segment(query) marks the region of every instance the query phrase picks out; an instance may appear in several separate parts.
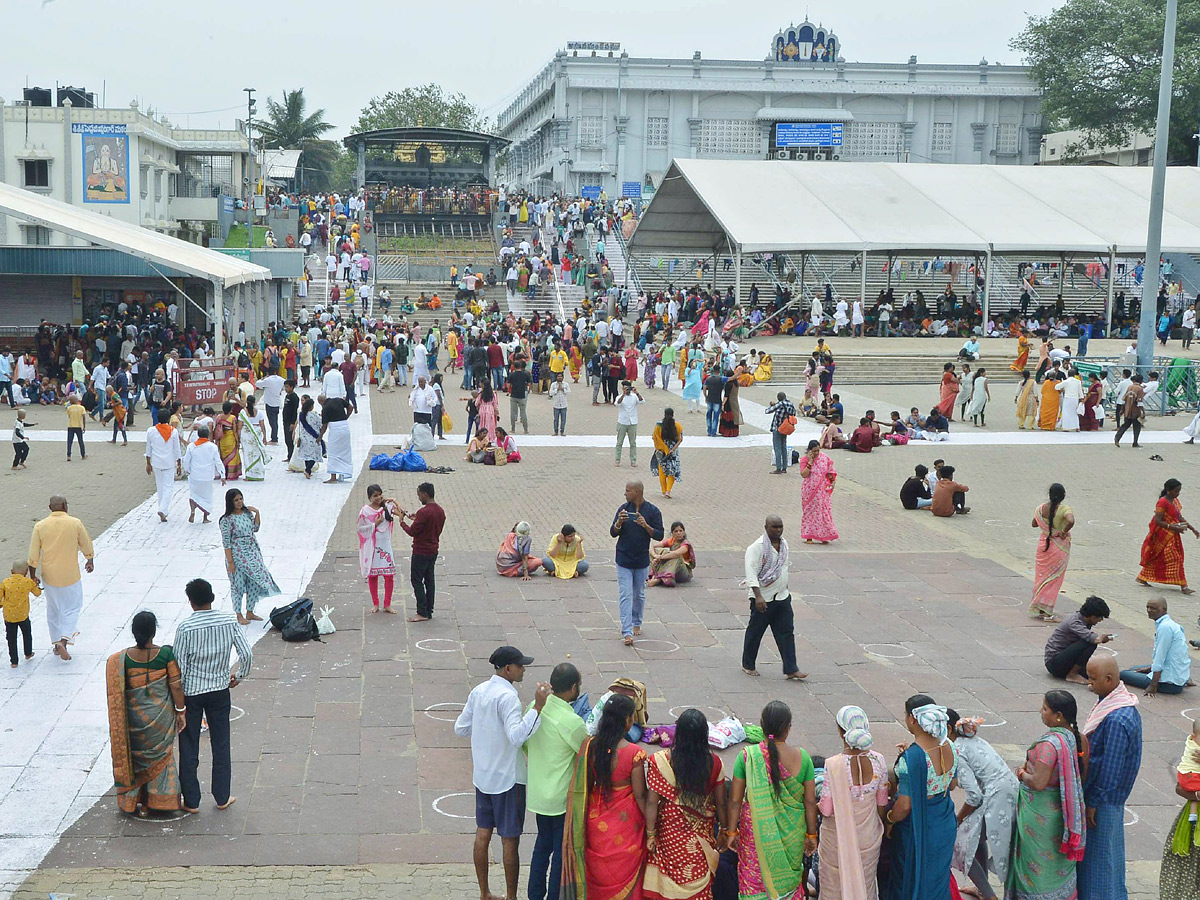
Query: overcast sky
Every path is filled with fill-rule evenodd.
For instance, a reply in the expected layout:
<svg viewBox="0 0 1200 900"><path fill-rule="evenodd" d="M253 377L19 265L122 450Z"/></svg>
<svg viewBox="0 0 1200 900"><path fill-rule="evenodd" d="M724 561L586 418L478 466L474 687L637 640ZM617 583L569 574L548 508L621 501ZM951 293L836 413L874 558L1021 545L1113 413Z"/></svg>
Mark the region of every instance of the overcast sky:
<svg viewBox="0 0 1200 900"><path fill-rule="evenodd" d="M986 3L940 0L899 3L894 0L827 0L810 4L772 0L607 0L601 4L571 2L568 14L553 0L434 0L359 0L352 2L297 0L261 4L237 0L124 0L107 6L102 16L93 0L9 0L29 7L5 48L0 94L9 103L27 86L54 87L55 83L87 87L114 108L134 99L167 115L174 124L192 127L231 127L244 110L245 86L278 97L283 89L304 88L311 108L324 107L338 137L346 135L370 96L430 81L464 93L492 119L567 40L618 41L632 56L689 58L696 49L709 58L762 59L778 29L807 15L835 31L848 61L905 62L911 53L930 63L1022 62L1007 44L1032 14L1046 14L1062 0L990 0Z"/></svg>

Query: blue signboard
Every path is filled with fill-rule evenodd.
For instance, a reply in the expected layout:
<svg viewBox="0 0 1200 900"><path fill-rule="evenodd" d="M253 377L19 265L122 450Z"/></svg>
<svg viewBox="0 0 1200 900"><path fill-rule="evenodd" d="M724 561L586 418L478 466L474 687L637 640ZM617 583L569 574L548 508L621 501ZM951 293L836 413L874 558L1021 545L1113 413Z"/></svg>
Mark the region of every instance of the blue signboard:
<svg viewBox="0 0 1200 900"><path fill-rule="evenodd" d="M581 196L586 199L594 200L598 200L601 192L601 185L585 185L581 187Z"/></svg>
<svg viewBox="0 0 1200 900"><path fill-rule="evenodd" d="M776 124L776 147L837 147L843 144L844 123L795 122L794 123L781 122Z"/></svg>
<svg viewBox="0 0 1200 900"><path fill-rule="evenodd" d="M628 181L622 183L622 197L631 198L640 198L642 195L642 184L638 181Z"/></svg>

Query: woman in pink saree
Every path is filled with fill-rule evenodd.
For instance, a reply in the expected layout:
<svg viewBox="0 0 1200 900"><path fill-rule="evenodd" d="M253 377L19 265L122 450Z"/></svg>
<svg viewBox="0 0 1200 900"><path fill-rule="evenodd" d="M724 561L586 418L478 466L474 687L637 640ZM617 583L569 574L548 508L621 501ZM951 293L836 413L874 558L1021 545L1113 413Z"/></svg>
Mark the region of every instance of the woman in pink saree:
<svg viewBox="0 0 1200 900"><path fill-rule="evenodd" d="M632 346L628 346L624 353L625 378L632 382L636 382L638 375L638 357L637 350Z"/></svg>
<svg viewBox="0 0 1200 900"><path fill-rule="evenodd" d="M961 380L955 373L954 363L945 363L940 389L940 401L937 405L938 410L949 420L953 420L953 413L961 386Z"/></svg>
<svg viewBox="0 0 1200 900"><path fill-rule="evenodd" d="M1064 502L1066 489L1060 484L1054 482L1049 489L1049 500L1035 509L1032 526L1041 530L1035 561L1034 586L1030 613L1044 622L1055 623L1061 621L1053 612L1067 571L1071 547L1070 532L1075 523L1073 512Z"/></svg>
<svg viewBox="0 0 1200 900"><path fill-rule="evenodd" d="M692 327L691 332L693 336L698 336L702 338L707 337L710 327L711 310L705 309L696 323Z"/></svg>
<svg viewBox="0 0 1200 900"><path fill-rule="evenodd" d="M802 506L801 537L808 543L815 541L825 544L838 539L838 533L833 523L831 497L837 476L832 458L821 452L819 440L810 440L806 454L801 461L801 490Z"/></svg>

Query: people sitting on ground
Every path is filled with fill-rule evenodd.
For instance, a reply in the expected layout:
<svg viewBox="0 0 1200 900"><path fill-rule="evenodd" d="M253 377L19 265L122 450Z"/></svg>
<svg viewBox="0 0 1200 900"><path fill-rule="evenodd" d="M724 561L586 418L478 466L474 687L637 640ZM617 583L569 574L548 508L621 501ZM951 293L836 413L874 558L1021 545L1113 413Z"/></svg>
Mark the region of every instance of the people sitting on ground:
<svg viewBox="0 0 1200 900"><path fill-rule="evenodd" d="M924 429L926 422L925 417L920 415L918 407L912 407L909 416L905 418L904 423L908 432L910 439L917 440L924 438Z"/></svg>
<svg viewBox="0 0 1200 900"><path fill-rule="evenodd" d="M889 433L884 436L884 439L893 445L906 445L909 440L909 436L908 429L901 417L898 411L891 411L890 416L891 420Z"/></svg>
<svg viewBox="0 0 1200 900"><path fill-rule="evenodd" d="M757 365L754 372L754 377L755 381L760 382L770 381L773 374L773 360L771 356L764 352L760 352Z"/></svg>
<svg viewBox="0 0 1200 900"><path fill-rule="evenodd" d="M694 549L687 537L683 522L672 522L670 533L661 541L652 541L650 547L650 562L647 586L661 585L671 587L691 580L696 561Z"/></svg>
<svg viewBox="0 0 1200 900"><path fill-rule="evenodd" d="M840 418L834 421L830 421L822 432L821 436L819 440L821 449L842 449L847 443L839 426Z"/></svg>
<svg viewBox="0 0 1200 900"><path fill-rule="evenodd" d="M1113 640L1114 634L1097 634L1092 629L1111 614L1106 602L1097 596L1089 596L1078 611L1069 616L1056 626L1045 646L1044 663L1047 670L1053 677L1078 684L1087 684L1087 665L1098 645Z"/></svg>
<svg viewBox="0 0 1200 900"><path fill-rule="evenodd" d="M1128 669L1120 672L1121 681L1132 687L1144 689L1146 696L1153 696L1160 692L1164 694L1180 694L1184 687L1195 685L1190 676L1190 659L1184 634L1184 629L1167 614L1168 604L1164 598L1158 597L1146 602L1147 615L1155 624L1155 634L1151 665Z"/></svg>
<svg viewBox="0 0 1200 900"><path fill-rule="evenodd" d="M929 472L928 466L916 465L914 476L909 476L901 487L900 496L903 508L907 510L915 510L929 508L932 504L932 493L926 480Z"/></svg>
<svg viewBox="0 0 1200 900"><path fill-rule="evenodd" d="M799 405L798 410L799 414L806 418L816 418L820 411L820 406L813 396L811 389L806 388L803 398Z"/></svg>
<svg viewBox="0 0 1200 900"><path fill-rule="evenodd" d="M541 563L548 573L562 579L569 579L587 574L589 564L585 557L582 538L572 524L564 524L560 532L555 534L547 550L547 556L542 558Z"/></svg>
<svg viewBox="0 0 1200 900"><path fill-rule="evenodd" d="M930 412L925 421L922 438L926 440L935 441L948 441L950 424L948 419L935 407Z"/></svg>
<svg viewBox="0 0 1200 900"><path fill-rule="evenodd" d="M524 580L529 580L531 575L542 567L542 559L531 554L532 541L531 536L531 525L523 521L515 524L503 540L496 557L496 566L499 574L506 577L520 577Z"/></svg>
<svg viewBox="0 0 1200 900"><path fill-rule="evenodd" d="M830 395L823 401L821 413L816 416L816 423L824 425L828 424L836 419L836 422L840 424L844 419L844 407L840 400L840 395L835 393Z"/></svg>
<svg viewBox="0 0 1200 900"><path fill-rule="evenodd" d="M964 344L958 353L958 358L972 361L980 359L980 345L976 337L971 336Z"/></svg>
<svg viewBox="0 0 1200 900"><path fill-rule="evenodd" d="M937 471L938 479L932 495L931 510L935 516L948 517L958 514L966 514L970 512L970 507L965 506L965 493L969 490L967 486L954 481L955 467L951 466L943 466Z"/></svg>
<svg viewBox="0 0 1200 900"><path fill-rule="evenodd" d="M487 430L483 428L480 428L467 446L467 454L464 458L465 461L476 463L483 463L486 455L490 451L494 451L494 446L488 441Z"/></svg>
<svg viewBox="0 0 1200 900"><path fill-rule="evenodd" d="M515 440L506 430L499 426L496 426L496 451L498 454L502 452L506 457L508 463L516 463L521 461L521 456L517 448Z"/></svg>
<svg viewBox="0 0 1200 900"><path fill-rule="evenodd" d="M866 417L862 417L857 428L853 430L846 444L846 448L852 452L869 453L876 444L877 438L870 422Z"/></svg>

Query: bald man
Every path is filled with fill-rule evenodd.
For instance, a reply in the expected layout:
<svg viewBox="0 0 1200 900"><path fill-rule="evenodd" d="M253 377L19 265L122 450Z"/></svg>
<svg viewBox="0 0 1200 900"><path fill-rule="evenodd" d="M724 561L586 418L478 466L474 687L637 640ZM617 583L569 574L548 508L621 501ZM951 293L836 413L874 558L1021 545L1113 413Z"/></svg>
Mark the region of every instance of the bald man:
<svg viewBox="0 0 1200 900"><path fill-rule="evenodd" d="M1137 697L1122 683L1115 657L1095 654L1087 664L1088 687L1098 698L1082 729L1088 739L1090 755L1084 786L1087 826L1085 855L1078 867L1078 893L1081 898L1101 900L1126 900L1124 822L1124 809L1140 767L1142 751L1142 726Z"/></svg>
<svg viewBox="0 0 1200 900"><path fill-rule="evenodd" d="M756 665L757 655L765 632L769 627L776 642L782 663L783 673L788 680L798 681L808 677L799 671L796 660L794 629L794 619L788 582L788 546L783 537L784 523L779 515L771 515L766 518L763 535L746 549L744 558L746 581L750 594L750 618L744 637L742 668L747 675L758 676Z"/></svg>
<svg viewBox="0 0 1200 900"><path fill-rule="evenodd" d="M645 598L645 589L650 563L649 549L651 540L661 541L665 534L660 510L645 500L643 483L639 481L631 481L625 485L625 502L619 508L610 527L610 536L617 539L615 557L619 596L619 611L624 645L633 645L635 636L640 636Z"/></svg>
<svg viewBox="0 0 1200 900"><path fill-rule="evenodd" d="M1128 685L1144 689L1146 696L1153 696L1159 692L1166 694L1180 694L1185 686L1193 685L1190 676L1190 660L1183 628L1167 614L1168 605L1164 598L1158 597L1146 602L1147 615L1155 624L1155 635L1152 661L1151 665L1120 671L1120 679Z"/></svg>
<svg viewBox="0 0 1200 900"><path fill-rule="evenodd" d="M35 524L31 537L28 556L29 576L36 579L39 565L46 603L46 617L54 653L64 660L72 659L66 647L73 643L83 602L82 582L78 558L81 551L86 559L85 570L90 574L94 569L94 549L88 532L81 521L67 514L67 498L55 495L49 501L50 515Z"/></svg>

